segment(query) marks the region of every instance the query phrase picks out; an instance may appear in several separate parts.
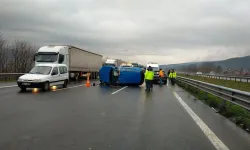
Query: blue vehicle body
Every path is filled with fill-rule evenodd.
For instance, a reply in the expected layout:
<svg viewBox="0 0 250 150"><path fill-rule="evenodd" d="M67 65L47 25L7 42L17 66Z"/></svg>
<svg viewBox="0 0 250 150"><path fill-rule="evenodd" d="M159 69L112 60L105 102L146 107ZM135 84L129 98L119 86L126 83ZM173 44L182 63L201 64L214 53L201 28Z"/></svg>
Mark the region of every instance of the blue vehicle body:
<svg viewBox="0 0 250 150"><path fill-rule="evenodd" d="M142 69L137 67L119 67L119 71L120 73L118 78L118 82L116 82L120 85L128 85L132 84L135 85L139 85L143 84L144 80L144 74ZM99 74L100 78L100 82L103 83L112 85L112 78L113 70L116 68L112 66L104 66L100 69Z"/></svg>

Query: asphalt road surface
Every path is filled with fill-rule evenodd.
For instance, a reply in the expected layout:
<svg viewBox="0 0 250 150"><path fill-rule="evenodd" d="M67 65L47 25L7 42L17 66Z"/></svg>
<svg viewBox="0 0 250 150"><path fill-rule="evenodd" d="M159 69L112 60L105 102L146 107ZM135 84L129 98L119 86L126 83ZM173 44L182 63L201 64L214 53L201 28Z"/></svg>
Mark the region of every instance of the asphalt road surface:
<svg viewBox="0 0 250 150"><path fill-rule="evenodd" d="M153 91L148 93L144 91L145 87L115 87L99 86L85 87L83 83L71 83L67 89L59 89L55 91L45 92L38 91L36 94L30 90L26 92L20 92L19 88L14 86L10 87L0 88L0 150L105 150L218 150L216 149L246 150L250 149L250 135L244 131L206 105L195 99L186 92L177 86L166 86L160 87L155 85Z"/></svg>

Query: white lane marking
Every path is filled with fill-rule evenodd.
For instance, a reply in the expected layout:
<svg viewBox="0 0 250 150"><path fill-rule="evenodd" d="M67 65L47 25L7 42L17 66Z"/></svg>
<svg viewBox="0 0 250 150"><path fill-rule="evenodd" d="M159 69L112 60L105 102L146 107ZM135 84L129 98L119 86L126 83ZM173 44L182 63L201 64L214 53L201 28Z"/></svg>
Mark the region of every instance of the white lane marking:
<svg viewBox="0 0 250 150"><path fill-rule="evenodd" d="M13 87L17 87L17 85L12 85L10 86L4 86L0 87L0 89L3 88L8 88Z"/></svg>
<svg viewBox="0 0 250 150"><path fill-rule="evenodd" d="M124 89L128 87L129 86L126 86L122 88L110 94L115 94Z"/></svg>
<svg viewBox="0 0 250 150"><path fill-rule="evenodd" d="M193 111L182 99L174 90L173 93L182 106L183 106L188 113L193 119L196 123L201 129L208 138L210 140L217 150L229 150L229 148L220 140L206 124L197 116L199 115L196 115Z"/></svg>

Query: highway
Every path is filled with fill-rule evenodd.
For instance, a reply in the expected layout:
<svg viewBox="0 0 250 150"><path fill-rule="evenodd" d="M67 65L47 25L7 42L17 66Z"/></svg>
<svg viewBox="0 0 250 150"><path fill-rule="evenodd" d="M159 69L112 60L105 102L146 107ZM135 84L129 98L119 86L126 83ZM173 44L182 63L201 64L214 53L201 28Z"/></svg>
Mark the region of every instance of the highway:
<svg viewBox="0 0 250 150"><path fill-rule="evenodd" d="M161 87L155 85L152 92L146 94L144 85L140 87L135 87L127 86L117 87L97 86L85 87L83 82L76 82L69 85L67 89L59 89L55 91L34 93L30 89L26 92L20 92L19 88L11 84L0 84L0 149L3 150L216 150L220 149L241 150L250 150L250 135L230 121L217 113L206 105L197 100L185 91L177 86L170 85Z"/></svg>

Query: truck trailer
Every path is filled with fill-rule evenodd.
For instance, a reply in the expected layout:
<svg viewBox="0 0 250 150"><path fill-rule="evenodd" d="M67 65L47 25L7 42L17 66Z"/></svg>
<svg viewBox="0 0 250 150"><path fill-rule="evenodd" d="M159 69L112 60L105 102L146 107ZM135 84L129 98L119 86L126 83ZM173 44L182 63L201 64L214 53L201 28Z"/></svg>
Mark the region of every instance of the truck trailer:
<svg viewBox="0 0 250 150"><path fill-rule="evenodd" d="M35 65L45 63L66 64L68 68L69 78L77 80L79 78L84 74L88 72L92 73L91 74L91 79L95 79L98 77L99 73L99 69L101 68L102 64L102 55L87 51L77 47L69 45L48 45L50 46L45 46L41 47L35 55L34 57Z"/></svg>

